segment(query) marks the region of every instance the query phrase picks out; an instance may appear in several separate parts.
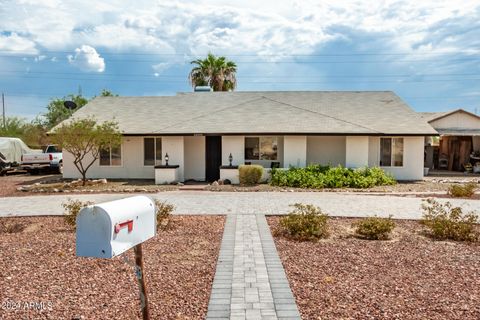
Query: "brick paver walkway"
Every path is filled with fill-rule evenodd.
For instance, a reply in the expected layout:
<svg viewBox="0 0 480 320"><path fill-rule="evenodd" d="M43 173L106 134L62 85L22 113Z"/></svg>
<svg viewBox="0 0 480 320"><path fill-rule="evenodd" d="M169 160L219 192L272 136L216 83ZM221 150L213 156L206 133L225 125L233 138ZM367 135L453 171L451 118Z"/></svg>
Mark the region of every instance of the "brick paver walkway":
<svg viewBox="0 0 480 320"><path fill-rule="evenodd" d="M207 316L207 320L230 319L301 319L296 305L264 215L238 214L239 215L228 215L223 238L215 278L213 284Z"/></svg>

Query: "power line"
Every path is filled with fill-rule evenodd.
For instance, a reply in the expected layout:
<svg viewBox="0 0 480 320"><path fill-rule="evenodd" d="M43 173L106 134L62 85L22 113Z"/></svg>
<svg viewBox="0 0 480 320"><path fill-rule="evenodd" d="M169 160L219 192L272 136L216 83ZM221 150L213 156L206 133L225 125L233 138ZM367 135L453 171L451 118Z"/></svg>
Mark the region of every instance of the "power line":
<svg viewBox="0 0 480 320"><path fill-rule="evenodd" d="M185 79L185 76L173 75L166 74L166 75L143 74L121 73L90 73L88 74L80 72L63 72L41 71L7 70L0 70L0 73L17 74L21 75L40 74L70 75L76 75L81 76L85 75L97 77L113 76L138 77L172 78ZM455 76L478 76L480 73L434 73L432 74L409 74L365 75L328 75L327 78L380 78L399 77L397 78L406 77L416 77ZM249 75L239 75L237 72L237 79L246 78L253 78L257 79L266 78L271 78L275 79L282 78L319 78L323 76L296 76L294 75L282 76Z"/></svg>
<svg viewBox="0 0 480 320"><path fill-rule="evenodd" d="M469 48L471 49L460 50L449 52L365 52L343 53L336 53L332 54L328 53L304 54L283 54L279 53L275 54L251 53L242 53L244 54L221 52L214 55L221 56L246 57L326 57L349 56L398 56L419 55L423 56L428 55L445 55L468 54L472 54L472 50L479 54L478 48ZM172 56L195 57L204 57L209 53L204 53L200 54L196 53L178 52L173 53L169 52L148 53L144 52L130 52L126 53L118 52L112 52L97 50L101 55L121 55L144 56ZM18 54L22 54L32 56L32 55L53 54L70 54L75 53L76 48L69 51L64 51L44 50L36 53L32 52L21 52L17 50L0 50L0 53L5 53Z"/></svg>
<svg viewBox="0 0 480 320"><path fill-rule="evenodd" d="M182 80L156 79L153 76L153 79L130 79L108 78L101 78L83 77L79 78L65 77L49 77L23 75L18 78L27 79L54 79L58 80L81 81L99 81L122 82L139 82L162 83L188 83L188 79ZM395 80L366 80L360 81L348 80L342 82L349 83L413 83L436 82L454 82L475 81L479 81L480 78L466 78L462 79L411 79L405 80L401 79ZM333 83L329 81L260 81L252 80L250 81L242 81L242 83L263 84L313 84L324 84Z"/></svg>
<svg viewBox="0 0 480 320"><path fill-rule="evenodd" d="M365 60L343 61L305 61L301 60L289 61L270 61L266 60L246 61L235 61L236 65L245 64L372 64L395 63L405 63L428 62L447 62L451 63L456 62L479 61L480 59L479 57L465 57L463 58L458 58L446 60L447 59L426 59L404 60ZM152 60L126 59L119 59L108 59L108 62L130 62L151 63L155 63L164 62L166 61ZM189 64L190 61L185 60L183 61L175 61L172 63L179 64L177 63ZM0 56L8 58L19 58L19 56L9 55L0 55Z"/></svg>
<svg viewBox="0 0 480 320"><path fill-rule="evenodd" d="M399 96L403 99L407 100L459 100L480 99L480 94L476 95L460 96L405 96ZM29 93L23 92L7 92L8 96L24 98L39 97L48 97L52 98L57 97L63 97L67 95L64 93L39 93L39 94L28 92ZM242 92L241 90L236 92Z"/></svg>

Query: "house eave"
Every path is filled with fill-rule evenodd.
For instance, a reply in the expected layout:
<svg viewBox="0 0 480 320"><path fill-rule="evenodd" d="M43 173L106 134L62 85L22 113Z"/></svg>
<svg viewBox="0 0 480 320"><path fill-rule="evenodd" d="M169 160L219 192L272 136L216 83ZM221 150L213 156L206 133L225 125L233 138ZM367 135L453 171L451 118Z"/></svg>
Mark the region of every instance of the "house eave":
<svg viewBox="0 0 480 320"><path fill-rule="evenodd" d="M301 132L233 132L228 133L226 132L219 132L197 133L183 133L179 132L177 133L123 133L124 136L253 136L257 135L266 136L381 136L405 136L409 137L418 136L426 137L435 136L439 136L439 133L367 133L335 132L326 133L324 132L307 132L309 133Z"/></svg>

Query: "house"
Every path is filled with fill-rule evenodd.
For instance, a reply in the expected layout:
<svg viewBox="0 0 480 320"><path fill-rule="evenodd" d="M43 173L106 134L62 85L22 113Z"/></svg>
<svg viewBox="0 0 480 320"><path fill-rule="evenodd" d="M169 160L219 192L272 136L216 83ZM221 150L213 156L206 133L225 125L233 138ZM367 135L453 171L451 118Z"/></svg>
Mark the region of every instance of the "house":
<svg viewBox="0 0 480 320"><path fill-rule="evenodd" d="M113 150L105 150L88 172L89 177L154 179L154 165L165 164L165 155L169 154L169 165L178 165L178 180L183 181L188 180L213 181L219 178L220 166L229 164L230 154L233 166L247 163L263 165L266 169L275 166L286 168L292 166L303 167L309 164L340 165L348 167L380 166L400 180L417 180L423 178L424 141L426 136L438 135L436 131L393 92L385 91L331 91L294 91L276 92L208 92L180 93L175 96L137 97L97 97L74 114L74 118L94 117L101 122L114 119L118 122L124 137L121 147ZM79 174L72 163L72 156L66 152L64 156L64 178L78 178Z"/></svg>
<svg viewBox="0 0 480 320"><path fill-rule="evenodd" d="M444 169L456 171L465 171L464 164L480 161L480 157L477 161L472 161L471 154L476 151L480 151L480 116L461 109L444 112L423 112L419 114L441 135L438 141L432 141L428 140L425 151L426 156L425 166L433 169Z"/></svg>

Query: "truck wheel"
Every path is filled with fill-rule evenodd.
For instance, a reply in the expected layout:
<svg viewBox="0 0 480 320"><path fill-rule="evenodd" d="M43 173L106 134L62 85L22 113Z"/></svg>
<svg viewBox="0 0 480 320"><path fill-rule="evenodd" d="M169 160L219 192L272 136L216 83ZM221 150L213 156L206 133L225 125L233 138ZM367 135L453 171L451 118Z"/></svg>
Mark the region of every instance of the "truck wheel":
<svg viewBox="0 0 480 320"><path fill-rule="evenodd" d="M57 173L62 174L63 174L63 164L64 163L60 162L57 170Z"/></svg>

